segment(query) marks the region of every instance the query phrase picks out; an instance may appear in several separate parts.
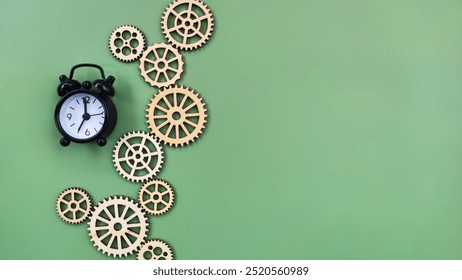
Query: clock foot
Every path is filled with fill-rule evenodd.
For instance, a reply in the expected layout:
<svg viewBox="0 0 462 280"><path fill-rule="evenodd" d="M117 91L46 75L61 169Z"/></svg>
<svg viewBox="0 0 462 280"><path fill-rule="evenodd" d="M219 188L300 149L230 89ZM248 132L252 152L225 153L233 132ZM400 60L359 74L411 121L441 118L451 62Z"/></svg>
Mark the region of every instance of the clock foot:
<svg viewBox="0 0 462 280"><path fill-rule="evenodd" d="M60 140L60 144L65 147L69 145L70 143L70 141L68 140L69 139L63 138Z"/></svg>
<svg viewBox="0 0 462 280"><path fill-rule="evenodd" d="M100 146L105 146L107 142L105 138L100 138L97 140L97 144Z"/></svg>

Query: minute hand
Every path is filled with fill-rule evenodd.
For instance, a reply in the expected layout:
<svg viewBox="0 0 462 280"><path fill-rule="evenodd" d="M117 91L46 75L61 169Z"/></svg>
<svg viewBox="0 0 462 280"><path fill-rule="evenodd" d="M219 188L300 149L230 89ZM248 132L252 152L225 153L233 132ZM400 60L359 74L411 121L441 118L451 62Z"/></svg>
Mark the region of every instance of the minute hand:
<svg viewBox="0 0 462 280"><path fill-rule="evenodd" d="M102 113L94 114L89 115L91 116L95 116L104 114L104 112L100 112Z"/></svg>

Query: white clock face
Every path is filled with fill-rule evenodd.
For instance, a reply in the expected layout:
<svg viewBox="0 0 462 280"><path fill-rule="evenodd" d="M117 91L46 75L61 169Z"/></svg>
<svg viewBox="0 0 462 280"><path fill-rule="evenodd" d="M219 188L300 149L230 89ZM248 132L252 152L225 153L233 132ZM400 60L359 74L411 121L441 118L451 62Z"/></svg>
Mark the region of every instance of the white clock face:
<svg viewBox="0 0 462 280"><path fill-rule="evenodd" d="M85 93L78 93L71 96L63 102L59 112L59 121L62 128L68 135L76 139L84 140L92 138L101 131L105 122L106 114L104 107L100 100L89 94Z"/></svg>

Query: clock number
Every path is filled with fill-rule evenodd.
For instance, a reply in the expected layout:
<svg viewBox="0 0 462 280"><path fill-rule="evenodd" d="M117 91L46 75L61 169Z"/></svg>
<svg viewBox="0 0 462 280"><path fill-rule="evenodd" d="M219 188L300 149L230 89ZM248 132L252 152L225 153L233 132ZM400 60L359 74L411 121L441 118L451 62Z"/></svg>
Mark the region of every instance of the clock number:
<svg viewBox="0 0 462 280"><path fill-rule="evenodd" d="M85 135L88 136L90 135L90 131L87 129L86 128Z"/></svg>
<svg viewBox="0 0 462 280"><path fill-rule="evenodd" d="M68 120L71 120L72 116L71 112L70 114L69 112L67 115Z"/></svg>

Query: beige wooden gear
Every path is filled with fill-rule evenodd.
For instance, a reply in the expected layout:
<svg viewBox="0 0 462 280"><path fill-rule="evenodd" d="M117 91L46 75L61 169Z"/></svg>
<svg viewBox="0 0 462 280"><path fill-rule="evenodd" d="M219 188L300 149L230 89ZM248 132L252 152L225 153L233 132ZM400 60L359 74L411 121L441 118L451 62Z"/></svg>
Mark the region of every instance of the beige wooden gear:
<svg viewBox="0 0 462 280"><path fill-rule="evenodd" d="M137 257L138 260L174 260L173 251L169 245L164 241L159 239L155 239L147 242L143 245L142 246L138 252Z"/></svg>
<svg viewBox="0 0 462 280"><path fill-rule="evenodd" d="M170 45L163 43L157 43L148 47L141 57L139 68L145 81L151 85L160 88L165 87L173 84L180 79L183 69L184 63L182 57L177 50Z"/></svg>
<svg viewBox="0 0 462 280"><path fill-rule="evenodd" d="M118 257L125 257L133 253L140 248L148 234L148 223L143 211L135 201L126 197L120 196L114 196L106 199L98 204L92 214L88 223L88 229L91 240L96 248L109 256Z"/></svg>
<svg viewBox="0 0 462 280"><path fill-rule="evenodd" d="M57 199L56 205L56 209L59 216L62 220L70 224L77 224L82 222L86 220L89 216L91 211L92 205L91 199L88 193L84 190L80 188L72 187L61 192Z"/></svg>
<svg viewBox="0 0 462 280"><path fill-rule="evenodd" d="M162 18L162 27L164 35L173 46L182 50L192 50L201 47L212 36L214 21L212 13L205 3L198 0L176 0L167 7Z"/></svg>
<svg viewBox="0 0 462 280"><path fill-rule="evenodd" d="M207 117L205 104L201 98L193 90L175 85L168 88L164 89L157 93L148 106L147 111L147 123L153 134L157 136L160 140L169 145L177 147L189 144L199 137L205 127Z"/></svg>
<svg viewBox="0 0 462 280"><path fill-rule="evenodd" d="M123 62L131 62L136 60L140 58L145 48L145 39L143 34L140 29L134 26L130 25L122 25L114 30L111 34L109 40L109 45L112 55Z"/></svg>
<svg viewBox="0 0 462 280"><path fill-rule="evenodd" d="M113 162L118 172L126 179L133 182L144 182L153 178L161 169L163 162L163 151L161 146L157 139L154 136L147 132L133 131L121 137L115 146L113 153Z"/></svg>
<svg viewBox="0 0 462 280"><path fill-rule="evenodd" d="M162 215L166 213L170 210L173 205L175 196L173 189L168 182L161 180L157 179L148 182L141 187L138 195L139 199L138 200L141 205L145 211L149 214L156 215Z"/></svg>

